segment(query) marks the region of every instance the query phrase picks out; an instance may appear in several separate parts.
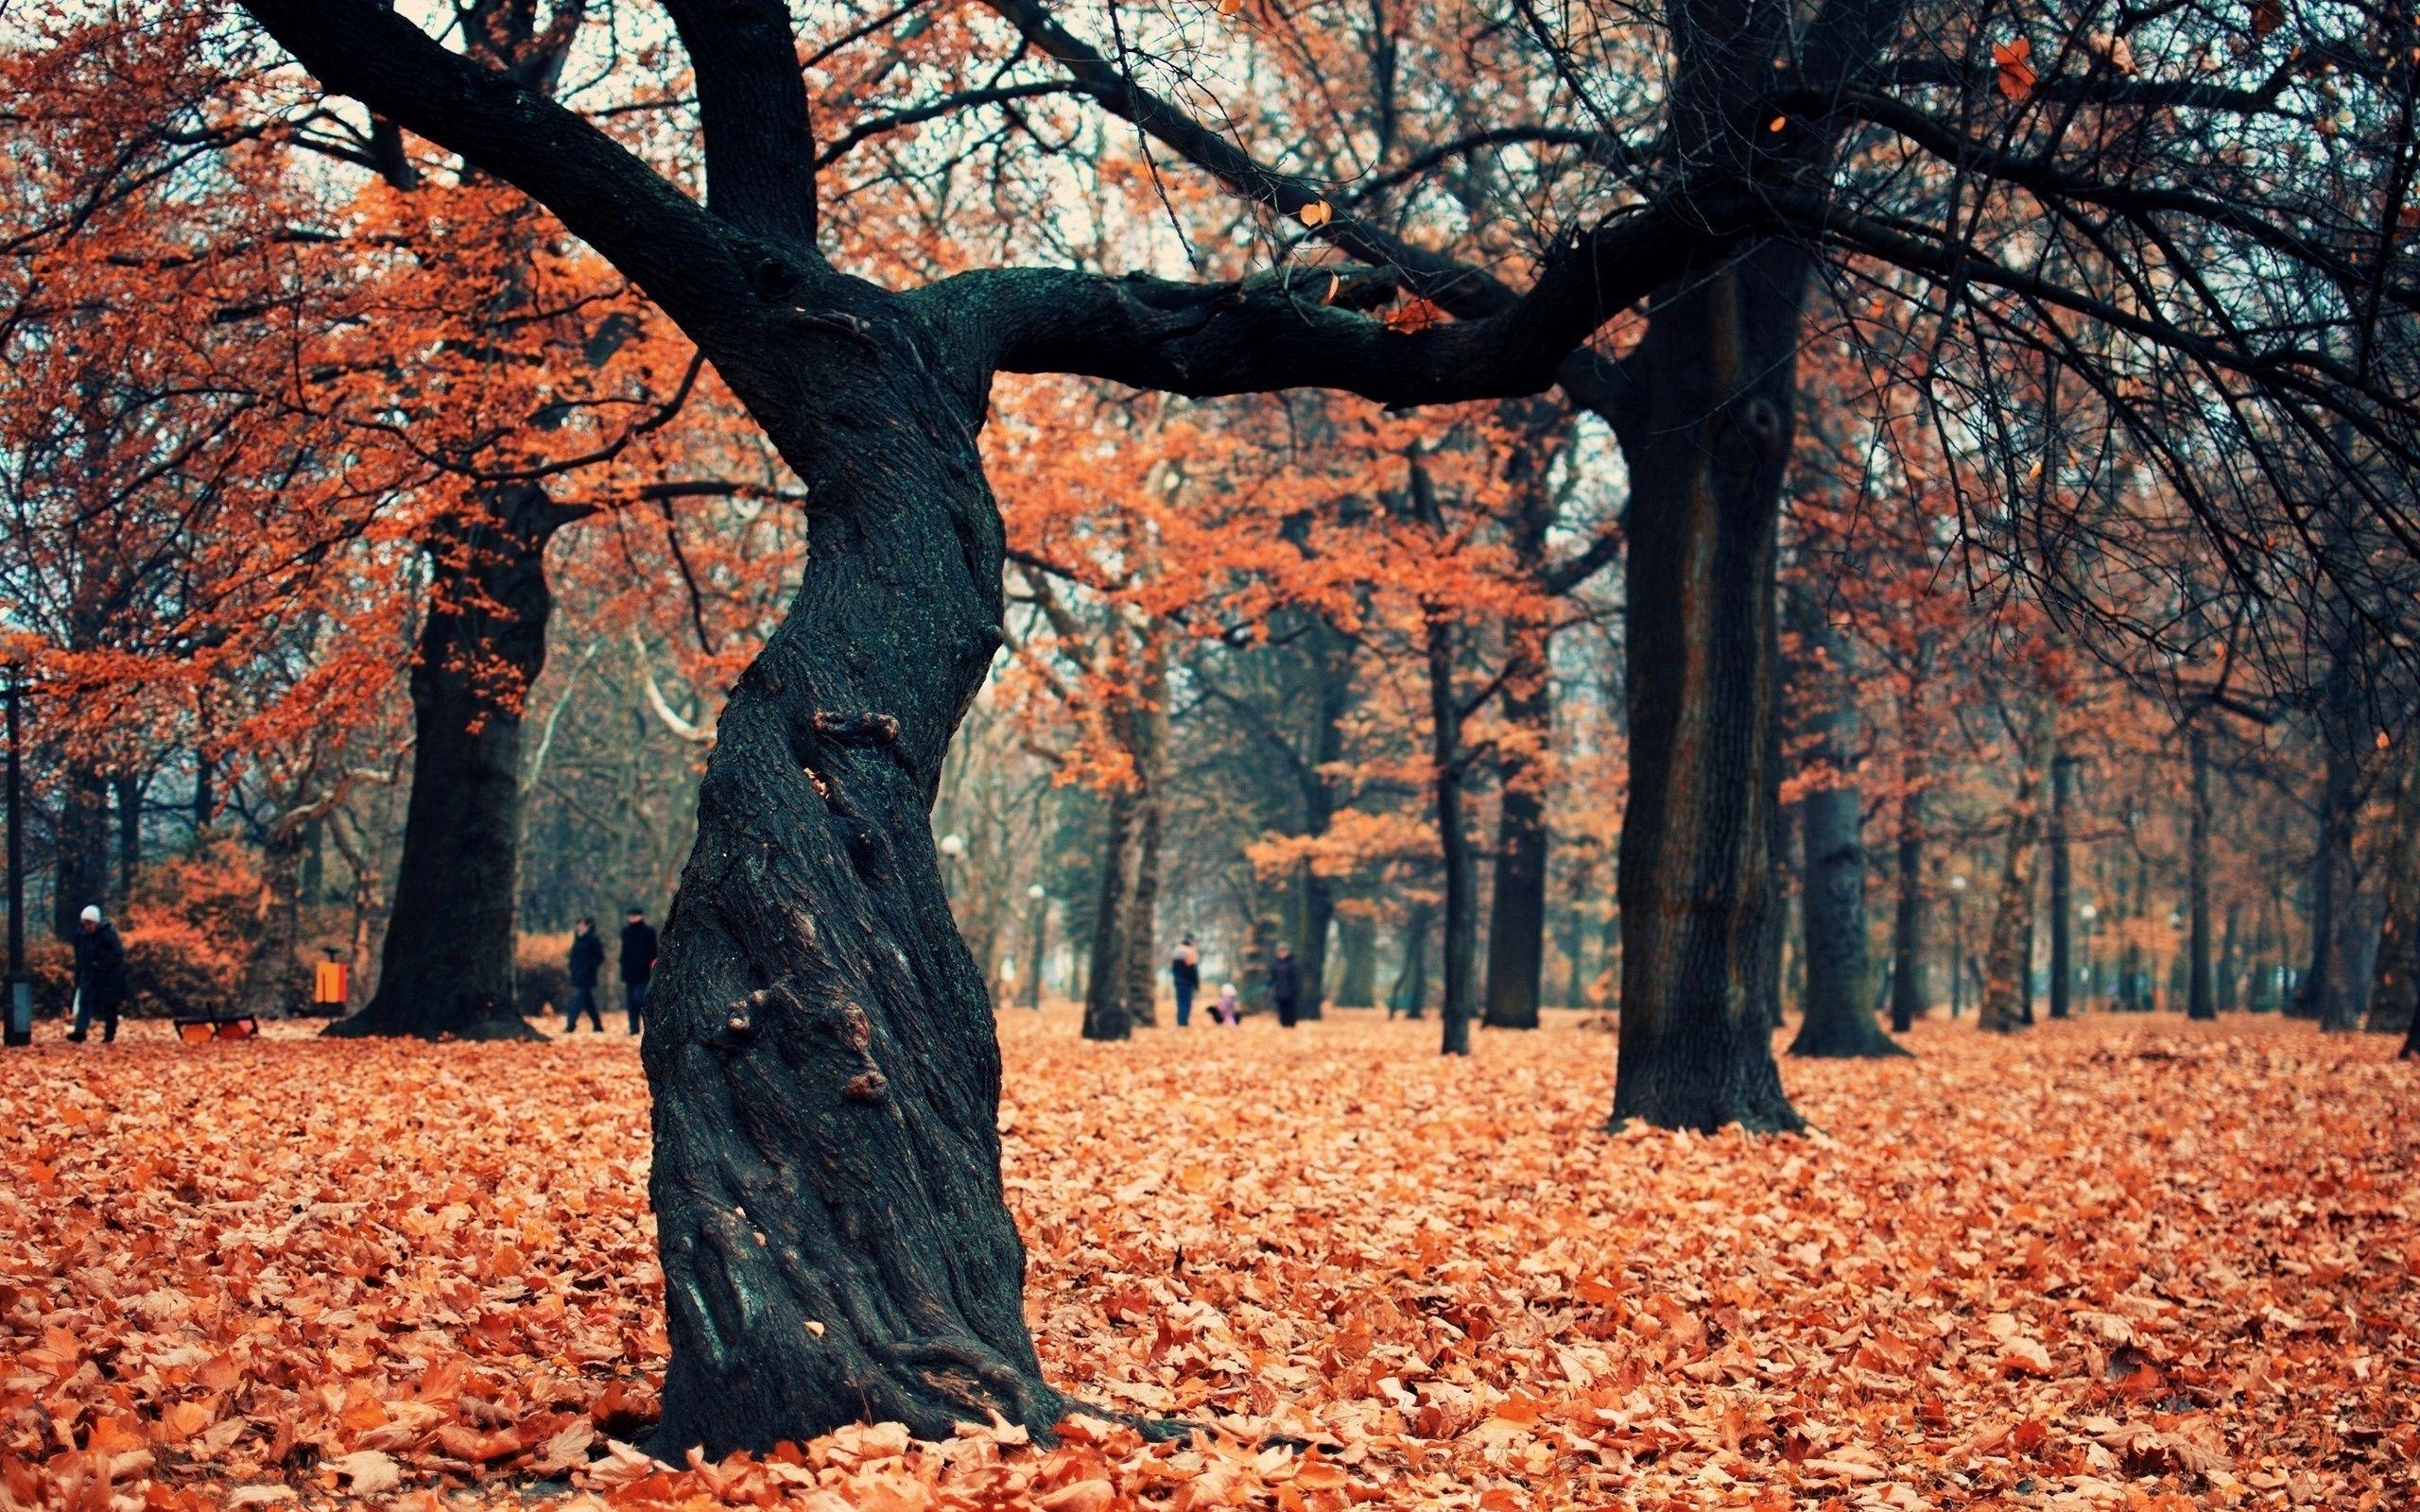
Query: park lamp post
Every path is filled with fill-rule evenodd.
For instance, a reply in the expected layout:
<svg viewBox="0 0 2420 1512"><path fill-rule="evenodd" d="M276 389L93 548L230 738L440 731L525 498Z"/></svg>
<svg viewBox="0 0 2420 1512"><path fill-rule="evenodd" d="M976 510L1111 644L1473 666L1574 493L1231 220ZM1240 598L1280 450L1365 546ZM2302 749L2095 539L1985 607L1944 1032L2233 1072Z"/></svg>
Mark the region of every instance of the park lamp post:
<svg viewBox="0 0 2420 1512"><path fill-rule="evenodd" d="M23 695L23 674L20 668L10 668L6 691L6 852L8 908L8 957L5 1033L0 1038L9 1047L31 1043L31 986L25 963L22 747L20 708Z"/></svg>
<svg viewBox="0 0 2420 1512"><path fill-rule="evenodd" d="M942 868L945 893L954 893L958 876L958 870L967 852L967 843L962 835L953 832L941 837L936 847L942 861Z"/></svg>
<svg viewBox="0 0 2420 1512"><path fill-rule="evenodd" d="M1952 876L1949 881L1952 919L1952 1017L1954 1022L1961 1017L1963 1004L1963 955L1962 898L1967 885L1967 878L1961 872Z"/></svg>
<svg viewBox="0 0 2420 1512"><path fill-rule="evenodd" d="M1031 948L1028 979L1025 986L1026 1006L1038 1011L1041 1006L1048 911L1046 888L1039 882L1028 886L1028 895L1031 904Z"/></svg>

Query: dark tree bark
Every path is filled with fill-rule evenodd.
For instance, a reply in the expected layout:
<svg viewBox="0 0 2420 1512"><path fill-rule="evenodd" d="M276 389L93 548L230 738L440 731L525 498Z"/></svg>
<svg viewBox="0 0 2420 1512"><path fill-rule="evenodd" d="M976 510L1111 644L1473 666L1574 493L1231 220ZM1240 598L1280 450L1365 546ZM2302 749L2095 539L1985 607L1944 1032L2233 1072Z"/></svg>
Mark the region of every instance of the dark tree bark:
<svg viewBox="0 0 2420 1512"><path fill-rule="evenodd" d="M477 511L454 518L430 534L431 584L409 681L414 721L413 765L399 866L374 997L360 1012L331 1024L326 1033L339 1037L407 1036L481 1040L541 1039L518 1014L513 959L521 795L522 698L543 670L552 599L543 562L546 541L568 516L535 484L491 492Z"/></svg>
<svg viewBox="0 0 2420 1512"><path fill-rule="evenodd" d="M1908 734L1908 720L1902 719L1903 766L1896 854L1896 904L1893 934L1893 1029L1900 1034L1910 1031L1915 1019L1925 1013L1923 953L1923 801L1924 758L1922 747Z"/></svg>
<svg viewBox="0 0 2420 1512"><path fill-rule="evenodd" d="M1984 983L1979 1018L1981 1028L2009 1033L2029 1023L2025 1011L2025 978L2030 975L2037 860L2043 821L2041 790L2055 747L2055 719L2048 697L2036 696L2036 707L2018 751L2017 785L2012 800L1998 890L1984 961Z"/></svg>
<svg viewBox="0 0 2420 1512"><path fill-rule="evenodd" d="M121 911L130 903L143 861L142 813L147 779L138 774L121 774L112 779L117 826L114 902Z"/></svg>
<svg viewBox="0 0 2420 1512"><path fill-rule="evenodd" d="M2411 1026L2420 1006L2420 762L2408 736L2396 785L2394 810L2382 866L2384 874L2383 907L2366 1026L2373 1031L2396 1032Z"/></svg>
<svg viewBox="0 0 2420 1512"><path fill-rule="evenodd" d="M286 1019L302 1005L295 986L299 970L301 871L308 824L287 816L269 825L260 846L261 889L236 995L239 1010L265 1019Z"/></svg>
<svg viewBox="0 0 2420 1512"><path fill-rule="evenodd" d="M1853 773L1858 736L1856 705L1847 682L1846 649L1815 593L1802 583L1793 583L1788 593L1800 652L1795 663L1800 686L1807 695L1808 765L1823 768L1824 779L1799 799L1804 871L1802 919L1806 976L1801 1030L1789 1048L1793 1057L1881 1057L1908 1054L1877 1025L1869 1000L1869 967L1865 892L1868 857L1863 836L1863 793Z"/></svg>
<svg viewBox="0 0 2420 1512"><path fill-rule="evenodd" d="M1314 683L1313 722L1309 763L1294 762L1302 799L1305 834L1325 834L1344 796L1334 768L1345 752L1345 720L1353 702L1357 642L1323 616L1315 619L1306 634ZM1297 1017L1309 1021L1322 1018L1328 941L1337 908L1337 885L1306 864L1302 881L1302 936L1294 943L1303 985ZM1370 1002L1367 978L1360 987L1360 1005Z"/></svg>
<svg viewBox="0 0 2420 1512"><path fill-rule="evenodd" d="M2048 901L2050 951L2048 1017L2061 1021L2071 1016L2072 972L2071 938L2073 900L2069 827L2075 759L2055 750L2051 758L2048 831L2049 891Z"/></svg>
<svg viewBox="0 0 2420 1512"><path fill-rule="evenodd" d="M1469 1055L1471 1024L1476 1005L1477 893L1476 865L1461 809L1466 764L1461 742L1461 711L1453 678L1456 634L1449 610L1431 606L1426 611L1426 651L1432 723L1432 785L1443 875L1443 1052L1449 1055Z"/></svg>
<svg viewBox="0 0 2420 1512"><path fill-rule="evenodd" d="M1110 795L1101 863L1097 885L1081 1035L1086 1040L1122 1040L1131 1037L1132 1022L1127 1004L1129 953L1125 917L1132 897L1137 830L1143 805L1140 793L1130 787L1119 787Z"/></svg>
<svg viewBox="0 0 2420 1512"><path fill-rule="evenodd" d="M1425 900L1411 903L1405 917L1397 978L1389 994L1390 1013L1400 1010L1407 1018L1417 1019L1423 1017L1429 994L1428 963L1430 953L1429 936L1435 921L1436 904Z"/></svg>
<svg viewBox="0 0 2420 1512"><path fill-rule="evenodd" d="M1777 778L1770 761L1776 682L1773 592L1780 483L1789 446L1804 264L1797 252L1774 246L1659 298L1637 352L1642 401L1620 431L1632 475L1625 620L1632 783L1620 846L1619 905L1625 931L1615 1124L1636 1117L1662 1127L1796 1129L1801 1122L1783 1093L1767 1027L1771 987L1772 838Z"/></svg>
<svg viewBox="0 0 2420 1512"><path fill-rule="evenodd" d="M2316 1019L2325 1029L2350 1029L2356 1022L2357 988L2345 971L2354 952L2357 879L2353 846L2362 800L2360 762L2355 747L2359 695L2346 659L2341 656L2323 694L2321 731L2325 753L2315 848L2310 868L2309 949L2306 972L2291 1001L2293 1015Z"/></svg>
<svg viewBox="0 0 2420 1512"><path fill-rule="evenodd" d="M70 763L62 786L62 801L58 824L53 889L55 936L71 943L78 935L80 910L89 905L106 905L109 902L109 854L111 846L108 779L92 766Z"/></svg>
<svg viewBox="0 0 2420 1512"><path fill-rule="evenodd" d="M1567 975L1564 1002L1566 1007L1580 1007L1585 1004L1587 980L1585 962L1588 933L1586 913L1575 902L1564 914L1564 945ZM1583 894L1588 886L1588 879L1584 871L1573 878L1573 891Z"/></svg>
<svg viewBox="0 0 2420 1512"><path fill-rule="evenodd" d="M1121 910L1121 947L1125 960L1124 1000L1130 1020L1145 1026L1156 1026L1156 913L1161 869L1167 745L1167 627L1156 620L1143 629L1141 704L1128 717L1133 735L1131 747L1141 784L1136 813L1131 888Z"/></svg>
<svg viewBox="0 0 2420 1512"><path fill-rule="evenodd" d="M1336 933L1342 962L1334 1002L1340 1007L1366 1008L1374 1005L1377 953L1375 920L1364 914L1355 913L1339 917Z"/></svg>
<svg viewBox="0 0 2420 1512"><path fill-rule="evenodd" d="M1547 681L1547 637L1542 627L1512 627L1503 677L1503 717L1518 733L1499 764L1501 775L1498 833L1488 939L1483 1022L1491 1027L1531 1029L1538 1027L1545 935L1548 847L1542 757L1547 747L1552 713Z"/></svg>
<svg viewBox="0 0 2420 1512"><path fill-rule="evenodd" d="M2212 953L2209 763L2206 733L2197 721L2188 734L2190 773L2188 850L2189 961L2187 989L2187 1016L2195 1020L2214 1020L2217 1015Z"/></svg>

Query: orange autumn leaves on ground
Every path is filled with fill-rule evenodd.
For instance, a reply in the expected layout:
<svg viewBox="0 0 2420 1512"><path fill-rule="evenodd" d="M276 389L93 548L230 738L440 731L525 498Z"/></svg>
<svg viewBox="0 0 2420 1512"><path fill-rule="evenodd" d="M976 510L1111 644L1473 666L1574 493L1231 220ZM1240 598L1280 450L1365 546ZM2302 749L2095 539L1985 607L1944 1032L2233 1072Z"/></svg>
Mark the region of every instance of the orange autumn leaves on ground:
<svg viewBox="0 0 2420 1512"><path fill-rule="evenodd" d="M1800 1140L1599 1132L1612 1041L1564 1015L1535 1036L1489 1036L1472 1061L1436 1058L1426 1027L1351 1015L1285 1037L1265 1022L1087 1047L1057 1012L1005 1018L1007 1185L1032 1255L1028 1307L1052 1378L1107 1412L1184 1416L1216 1431L1150 1447L1105 1417L1073 1422L1056 1447L974 1428L946 1445L867 1426L769 1457L665 1470L637 1455L665 1345L647 1212L644 1085L620 1037L527 1046L332 1044L293 1036L188 1051L148 1031L103 1056L50 1043L0 1064L0 1504L12 1508L310 1504L469 1488L486 1504L1040 1507L1061 1512L1204 1507L2410 1506L2416 1499L2420 1232L2411 1210L2412 1072L2383 1044L2273 1022L2093 1018L2011 1041L1927 1023L1910 1062L1792 1064L1791 1092L1823 1134Z"/></svg>

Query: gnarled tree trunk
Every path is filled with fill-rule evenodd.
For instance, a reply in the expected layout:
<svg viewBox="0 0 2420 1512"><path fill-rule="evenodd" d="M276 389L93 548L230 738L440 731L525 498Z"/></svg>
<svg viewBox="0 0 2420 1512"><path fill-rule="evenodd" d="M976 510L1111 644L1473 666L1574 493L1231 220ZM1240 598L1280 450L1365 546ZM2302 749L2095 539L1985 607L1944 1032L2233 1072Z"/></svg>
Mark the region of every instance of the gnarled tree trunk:
<svg viewBox="0 0 2420 1512"><path fill-rule="evenodd" d="M432 576L425 615L409 680L414 718L414 763L398 870L374 998L359 1012L328 1027L337 1037L401 1036L490 1040L538 1038L517 1012L513 955L520 823L522 703L543 668L552 600L543 563L546 541L564 517L541 488L526 484L492 492L475 513L448 520L429 540Z"/></svg>
<svg viewBox="0 0 2420 1512"><path fill-rule="evenodd" d="M844 284L836 294L863 326L773 342L782 366L741 377L773 390L751 400L817 500L807 562L790 614L732 691L701 786L697 844L666 927L653 1019L642 1050L653 1096L653 1193L672 1345L658 1447L762 1448L854 1419L895 1419L930 1437L995 1414L1040 1431L1058 1419L1064 1402L1044 1383L1023 1313L1024 1249L1003 1201L995 1116L1001 1069L982 975L952 924L928 819L946 747L1000 641L1002 532L974 444L984 395L951 361L953 339L893 296ZM1095 971L1114 995L1122 987L1114 967Z"/></svg>

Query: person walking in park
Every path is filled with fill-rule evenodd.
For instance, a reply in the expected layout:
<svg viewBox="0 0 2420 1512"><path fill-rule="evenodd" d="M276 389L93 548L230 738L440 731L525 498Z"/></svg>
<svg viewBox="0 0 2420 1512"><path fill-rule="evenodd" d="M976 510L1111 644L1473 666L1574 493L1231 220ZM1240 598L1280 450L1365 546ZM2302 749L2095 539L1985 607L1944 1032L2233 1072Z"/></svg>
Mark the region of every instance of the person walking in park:
<svg viewBox="0 0 2420 1512"><path fill-rule="evenodd" d="M1176 1006L1176 1023L1181 1028L1188 1026L1194 1001L1200 987L1199 952L1191 936L1186 935L1183 939L1171 964L1170 970Z"/></svg>
<svg viewBox="0 0 2420 1512"><path fill-rule="evenodd" d="M1279 943L1269 968L1268 986L1271 1001L1282 1027L1290 1028L1296 1025L1301 989L1300 971L1289 945Z"/></svg>
<svg viewBox="0 0 2420 1512"><path fill-rule="evenodd" d="M578 920L570 948L567 970L570 988L570 998L564 1034L574 1034L584 1010L596 1033L603 1032L596 992L605 955L592 917L583 916Z"/></svg>
<svg viewBox="0 0 2420 1512"><path fill-rule="evenodd" d="M635 1036L642 1032L649 982L659 948L657 932L645 921L643 910L633 904L627 912L626 923L621 933L619 966L625 987L629 1031Z"/></svg>
<svg viewBox="0 0 2420 1512"><path fill-rule="evenodd" d="M80 1043L87 1040L91 1020L96 1013L102 1017L104 1043L114 1041L117 1033L120 1008L130 993L123 943L113 926L105 920L97 905L87 905L79 915L79 929L74 947L77 1008L68 1040Z"/></svg>

